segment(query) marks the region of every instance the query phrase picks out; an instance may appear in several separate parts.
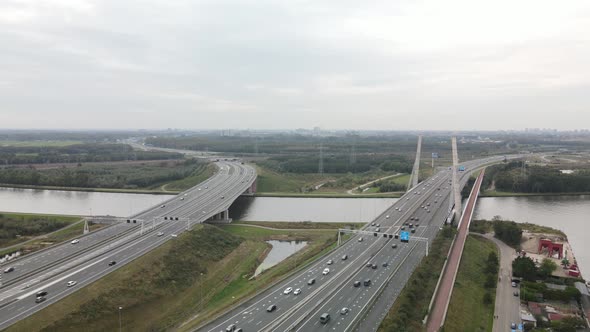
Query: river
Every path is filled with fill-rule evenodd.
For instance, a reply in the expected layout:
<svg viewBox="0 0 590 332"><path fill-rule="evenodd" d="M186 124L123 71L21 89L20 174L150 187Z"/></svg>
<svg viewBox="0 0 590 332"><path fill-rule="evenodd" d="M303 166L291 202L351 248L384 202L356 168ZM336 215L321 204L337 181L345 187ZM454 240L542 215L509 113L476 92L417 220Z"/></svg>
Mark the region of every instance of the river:
<svg viewBox="0 0 590 332"><path fill-rule="evenodd" d="M476 219L490 219L496 215L518 222L529 222L556 228L565 232L574 251L582 272L590 273L590 234L586 227L590 222L590 195L573 195L567 196L486 197L479 199L474 215ZM230 210L230 216L236 220L253 221L299 221L332 222L369 222L397 200L392 198L308 198L240 197ZM4 188L0 188L0 211L30 213L76 215L101 215L128 216L160 203L172 196L168 195L132 194Z"/></svg>
<svg viewBox="0 0 590 332"><path fill-rule="evenodd" d="M527 222L547 226L561 230L566 234L571 245L583 276L590 277L583 272L590 273L590 233L586 227L590 226L590 195L569 195L567 196L535 196L513 197L483 197L479 199L474 214L474 219L490 219L497 215L516 222Z"/></svg>
<svg viewBox="0 0 590 332"><path fill-rule="evenodd" d="M135 194L117 193L95 192L27 189L13 188L0 188L0 211L7 212L13 212L47 214L78 215L110 215L124 217L132 215L150 207L154 206L173 196L170 195Z"/></svg>

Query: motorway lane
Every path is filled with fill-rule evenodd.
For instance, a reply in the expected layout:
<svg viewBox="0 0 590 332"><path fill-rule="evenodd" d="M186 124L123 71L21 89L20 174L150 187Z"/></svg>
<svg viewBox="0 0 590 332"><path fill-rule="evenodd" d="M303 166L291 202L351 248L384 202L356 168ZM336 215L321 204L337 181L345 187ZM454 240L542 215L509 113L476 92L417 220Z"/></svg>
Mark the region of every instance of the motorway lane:
<svg viewBox="0 0 590 332"><path fill-rule="evenodd" d="M322 303L321 297L322 293L318 293L310 299L303 299L301 295L305 294L305 291L295 299L294 295L291 301L282 302L278 310L272 313L264 312L265 305L271 304L273 300L280 300L282 295L281 291L291 285L304 280L303 274L299 273L285 281L274 286L268 291L261 293L252 300L248 301L211 323L200 329L204 331L216 331L223 330L228 325L233 323L246 330L261 330L261 326L268 326L269 331L275 328L277 324L271 325L267 322L277 320L276 316L280 316L282 312L287 312L289 308L281 307L285 304L292 307L301 302L308 303L312 302L318 305ZM420 217L421 225L441 210L444 217L448 211L448 197L450 193L450 173L447 169L438 173L435 177L438 178L440 190L436 189L437 193L429 192L434 195L440 194L441 196L429 197L438 201L436 213L426 213L426 217ZM401 206L403 212L407 211L407 205L417 201L422 205L425 189L433 188L431 182L426 181L414 188L400 199L393 207ZM493 157L464 163L468 171L461 174L462 184L467 181L469 171L474 167L487 163L498 162L504 157ZM423 246L418 246L408 262L412 261L411 266L417 265L422 258ZM385 225L384 216L388 214L392 217L399 213L390 208L375 220ZM315 271L319 271L324 267L325 259L314 264ZM431 242L440 227L431 227L432 233L428 236ZM339 249L330 254L337 257L344 252ZM366 246L357 246L365 255L368 250ZM289 319L295 319L297 315L291 314ZM444 218L440 218L437 223L442 223ZM425 214L418 209L415 213ZM347 244L356 243L350 240ZM417 195L417 191L421 191L421 195ZM353 251L358 254L357 247ZM337 279L334 284L341 282ZM410 215L403 215L407 219ZM398 281L396 277L392 282ZM279 326L276 330L281 331Z"/></svg>
<svg viewBox="0 0 590 332"><path fill-rule="evenodd" d="M415 269L421 261L426 252L426 247L423 242L415 249L417 253L409 258L404 264L404 268L397 272L395 276L395 280L389 282L383 292L372 306L359 324L354 330L363 332L376 331L384 318L388 314L389 310L394 303L413 273ZM443 225L448 214L446 210L442 209L438 209L435 213L430 227L436 227L438 222L439 227ZM441 206L448 206L449 195L441 202Z"/></svg>
<svg viewBox="0 0 590 332"><path fill-rule="evenodd" d="M243 306L213 323L203 328L204 331L218 331L233 323L247 330L259 330L268 325L293 306L309 301L309 290L303 289L303 293L287 301L282 301L282 290L290 286L299 285L309 279L309 274L300 274L272 288L271 292L265 292L266 296L252 304ZM411 216L420 215L423 220L428 213L424 210L413 212L430 198L428 193L433 194L437 190L429 183L423 183L420 187L413 190L408 194L409 200L405 196L378 217L375 222L381 224L383 230L387 227L392 227L388 232L393 233L399 226L393 228L393 224L401 224ZM376 252L380 249L373 244L383 245L382 237L365 236L365 241L359 243L357 240L350 241L323 260L315 263L310 270L318 274L326 267L333 269L325 264L328 259L333 258L337 263L342 254L347 253L350 258L335 271L346 269L359 255L361 257L354 267L364 266L370 255L369 250ZM339 283L349 277L349 273L336 275L331 271L327 278ZM263 309L274 301L280 301L277 303L278 310L272 313L266 313ZM446 179L441 177L437 180L441 186ZM313 288L326 287L330 284L322 284ZM400 208L402 212L395 210L396 206ZM252 318L253 313L257 313L256 318ZM420 196L416 193L421 190ZM361 256L362 252L366 255Z"/></svg>
<svg viewBox="0 0 590 332"><path fill-rule="evenodd" d="M10 287L1 291L8 295L0 304L0 328L4 328L54 302L69 294L76 289L96 280L106 274L171 239L170 234L174 233L178 234L185 230L187 226L186 221L164 221L161 217L156 224L156 229L147 232L140 236L138 230L124 239L117 242L112 242L87 253L93 258L79 263L71 261L59 265L58 269L65 269L60 275L48 275L40 280L31 287L23 290L22 287ZM208 211L220 211L249 186L253 171L252 167L231 163L222 163L228 166L225 172L219 172L216 178L222 177L226 180L220 181L209 181L209 191L201 191L201 197L192 197L180 202L190 206L187 210L177 204L172 204L169 210L156 207L139 215L159 215L161 210L174 211L182 211L181 216L191 216L195 212L204 209ZM46 301L40 304L34 304L35 293L40 290L47 290L49 294ZM64 285L69 279L78 281L77 285L69 289ZM40 272L23 281L23 283L39 278ZM108 267L107 262L114 259L118 263L113 267ZM130 228L132 224L124 223L115 227ZM218 194L224 194L228 199L220 199ZM164 236L155 236L158 231L164 232ZM80 244L87 240L82 237ZM68 264L73 266L67 270Z"/></svg>
<svg viewBox="0 0 590 332"><path fill-rule="evenodd" d="M4 273L2 277L3 286L24 275L35 269L41 268L51 262L83 251L89 247L102 241L106 238L110 238L127 230L133 227L127 224L116 224L86 235L79 238L80 243L76 244L72 244L68 242L63 243L44 250L27 255L15 260L8 262L2 266L2 270L8 267L14 267L15 271L8 273ZM0 292L0 303L2 297Z"/></svg>
<svg viewBox="0 0 590 332"><path fill-rule="evenodd" d="M325 300L321 306L314 310L315 315L306 315L307 319L298 327L297 331L314 331L331 327L332 329L345 330L351 329L369 300L375 296L382 285L387 282L390 276L397 273L401 269L406 269L407 260L417 256L412 253L418 247L424 247L426 245L414 240L409 243L402 243L397 239L388 240L381 238L384 244L381 250L370 258L370 262L377 264L378 268L374 270L367 267L361 267L356 275L341 287L337 288L332 296ZM431 229L429 217L431 213L425 211L429 206L439 206L442 202L434 204L434 200L445 180L444 176L440 181L425 181L415 190L421 190L422 199L415 201L414 208L410 207L408 215L396 222L390 229L397 231L398 225L406 221L412 223L407 216L418 216L420 225L413 236L420 237L434 233ZM371 279L371 287L363 287L363 291L357 296L351 296L359 291L351 285L355 280L362 281L366 279ZM319 323L319 316L323 313L329 313L334 320L329 322L324 326ZM339 315L340 310L344 307L350 308L351 312L346 315ZM286 325L281 325L276 331L286 330ZM393 243L398 245L397 249L390 248ZM387 268L382 266L383 262L388 262ZM393 260L391 254L398 250ZM436 225L437 230L440 225Z"/></svg>

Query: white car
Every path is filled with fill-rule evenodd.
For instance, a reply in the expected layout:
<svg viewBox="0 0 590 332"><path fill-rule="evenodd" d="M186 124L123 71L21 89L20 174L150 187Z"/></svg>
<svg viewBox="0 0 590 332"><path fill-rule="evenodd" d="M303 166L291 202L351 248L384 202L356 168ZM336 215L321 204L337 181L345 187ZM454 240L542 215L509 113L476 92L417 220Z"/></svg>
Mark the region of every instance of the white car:
<svg viewBox="0 0 590 332"><path fill-rule="evenodd" d="M176 238L177 236L177 234L171 234L171 237Z"/></svg>
<svg viewBox="0 0 590 332"><path fill-rule="evenodd" d="M389 219L391 217L388 215L386 215L386 219Z"/></svg>
<svg viewBox="0 0 590 332"><path fill-rule="evenodd" d="M79 243L79 240L77 239L75 239L71 241L71 244L75 244Z"/></svg>
<svg viewBox="0 0 590 332"><path fill-rule="evenodd" d="M164 235L164 233L162 232L158 232L157 235L159 237Z"/></svg>
<svg viewBox="0 0 590 332"><path fill-rule="evenodd" d="M300 288L297 288L296 290L295 288L294 295L299 295L301 293L301 289Z"/></svg>
<svg viewBox="0 0 590 332"><path fill-rule="evenodd" d="M72 281L68 281L66 285L68 286L66 287L71 287L76 285L77 283L76 281L70 280Z"/></svg>
<svg viewBox="0 0 590 332"><path fill-rule="evenodd" d="M322 273L324 275L325 275L329 274L330 270L329 268L325 268Z"/></svg>
<svg viewBox="0 0 590 332"><path fill-rule="evenodd" d="M293 288L291 287L289 287L285 289L283 293L283 294L287 295L291 293L293 290Z"/></svg>

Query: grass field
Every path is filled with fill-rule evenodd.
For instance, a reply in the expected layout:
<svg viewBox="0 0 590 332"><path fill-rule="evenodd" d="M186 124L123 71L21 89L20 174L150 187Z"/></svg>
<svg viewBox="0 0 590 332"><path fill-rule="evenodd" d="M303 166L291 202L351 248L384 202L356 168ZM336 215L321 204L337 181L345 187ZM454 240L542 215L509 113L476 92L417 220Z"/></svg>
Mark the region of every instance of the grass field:
<svg viewBox="0 0 590 332"><path fill-rule="evenodd" d="M299 231L279 230L268 230L260 228L236 225L217 226L201 225L190 232L183 234L146 255L86 287L81 288L72 295L53 305L10 327L7 331L113 331L118 329L118 307L123 306L122 323L124 331L156 331L174 329L189 330L245 297L253 294L297 267L303 265L311 258L330 248L335 239L335 230L303 230ZM311 242L304 249L251 281L249 278L269 250L268 239L303 239Z"/></svg>
<svg viewBox="0 0 590 332"><path fill-rule="evenodd" d="M316 257L331 249L336 240L336 232L332 230L293 230L289 231L281 230L271 230L241 225L224 225L223 229L250 242L267 245L264 241L273 239L278 240L303 240L310 241L306 247L260 275L256 279L248 280L267 252L267 249L247 269L244 264L242 268L243 277L230 283L224 291L213 299L211 306L207 306L203 314L188 321L182 326L181 331L190 331L203 322L220 313L222 309L236 303L242 299L253 295L291 272L295 269L304 267Z"/></svg>
<svg viewBox="0 0 590 332"><path fill-rule="evenodd" d="M161 187L166 191L178 192L186 190L204 181L213 175L217 169L213 164L203 164L201 167L188 177L175 181L166 184Z"/></svg>
<svg viewBox="0 0 590 332"><path fill-rule="evenodd" d="M325 177L315 174L293 174L279 173L260 166L256 166L256 170L258 175L257 184L257 192L273 192L296 193L301 193L305 187L314 186L312 185L321 183Z"/></svg>
<svg viewBox="0 0 590 332"><path fill-rule="evenodd" d="M80 144L84 143L82 141L68 140L51 140L43 141L45 140L33 141L16 141L0 140L0 146L23 147L61 147L71 145Z"/></svg>
<svg viewBox="0 0 590 332"><path fill-rule="evenodd" d="M495 283L493 289L486 289L484 286L487 275L485 271L486 262L489 254L492 252L497 252L497 248L494 243L484 238L477 236L468 236L459 268L444 327L444 331L492 331L495 295ZM484 304L483 299L487 291L490 294L492 299L491 304ZM497 275L492 279L497 280Z"/></svg>

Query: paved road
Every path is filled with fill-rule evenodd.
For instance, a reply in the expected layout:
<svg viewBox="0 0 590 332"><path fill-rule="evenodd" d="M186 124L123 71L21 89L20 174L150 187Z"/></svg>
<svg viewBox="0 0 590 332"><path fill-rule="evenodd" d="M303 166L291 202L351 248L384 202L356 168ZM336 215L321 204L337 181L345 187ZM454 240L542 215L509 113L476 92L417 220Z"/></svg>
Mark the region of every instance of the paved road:
<svg viewBox="0 0 590 332"><path fill-rule="evenodd" d="M448 257L446 267L443 272L443 276L436 294L435 300L428 319L427 326L427 332L433 332L438 331L443 324L445 320L446 315L462 254L464 246L468 233L468 229L479 191L484 174L483 170L476 180L473 187L472 194L469 199L460 221L458 231L452 248Z"/></svg>
<svg viewBox="0 0 590 332"><path fill-rule="evenodd" d="M202 331L218 331L223 330L232 323L247 331L310 331L329 330L346 331L353 330L358 322L368 314L384 309L371 310L373 304L380 303L380 294L390 292L396 298L411 273L425 254L425 242L413 240L403 244L399 240L370 235L362 235L363 241L359 242L360 235L355 236L343 245L308 267L247 301L200 329ZM405 222L410 222L410 217L418 217L419 221L415 236L421 236L431 242L448 214L450 186L450 170L444 169L437 172L434 176L408 191L404 196L374 220L375 224L380 224L380 231L392 234L398 232ZM464 163L468 171L483 164L501 161L504 157L496 157ZM320 324L319 317L322 313L330 313L331 319L326 325ZM282 294L287 287L300 288L301 294ZM354 281L363 281L371 278L370 286L353 287ZM265 310L273 303L278 308L271 313ZM351 308L347 314L341 316L340 312L343 307ZM468 178L468 172L461 172L463 184ZM369 224L364 230L373 231L377 228ZM393 302L391 298L384 302L387 306L386 311ZM366 267L367 263L376 263L376 269ZM321 274L325 268L331 269L328 274ZM315 279L314 285L308 285L309 279ZM374 330L374 323L371 328L362 331ZM341 259L343 255L348 255L346 260ZM329 259L333 260L333 264L328 264ZM393 291L387 286L394 285ZM397 248L392 248L392 244L396 244Z"/></svg>
<svg viewBox="0 0 590 332"><path fill-rule="evenodd" d="M24 318L72 293L76 289L92 282L174 238L171 234L179 234L192 224L199 223L224 210L255 181L255 172L252 167L235 162L222 161L217 163L219 170L213 177L157 206L131 217L130 220L145 221L145 229L143 233L139 223L121 223L79 238L80 242L76 244L66 243L22 258L9 264L14 267L16 271L3 274L3 285L0 289L0 330ZM35 305L35 295L40 289L48 292L47 301ZM77 285L70 288L66 287L66 283L71 280L77 281ZM113 267L107 264L111 261L117 261Z"/></svg>
<svg viewBox="0 0 590 332"><path fill-rule="evenodd" d="M486 234L485 237L493 241L497 246L500 252L499 277L496 293L495 308L494 315L498 317L494 319L493 332L501 332L508 331L512 323L520 323L520 297L514 295L514 291L520 293L518 288L512 287L511 283L512 273L512 262L516 257L515 250L501 241L497 239L491 234Z"/></svg>

